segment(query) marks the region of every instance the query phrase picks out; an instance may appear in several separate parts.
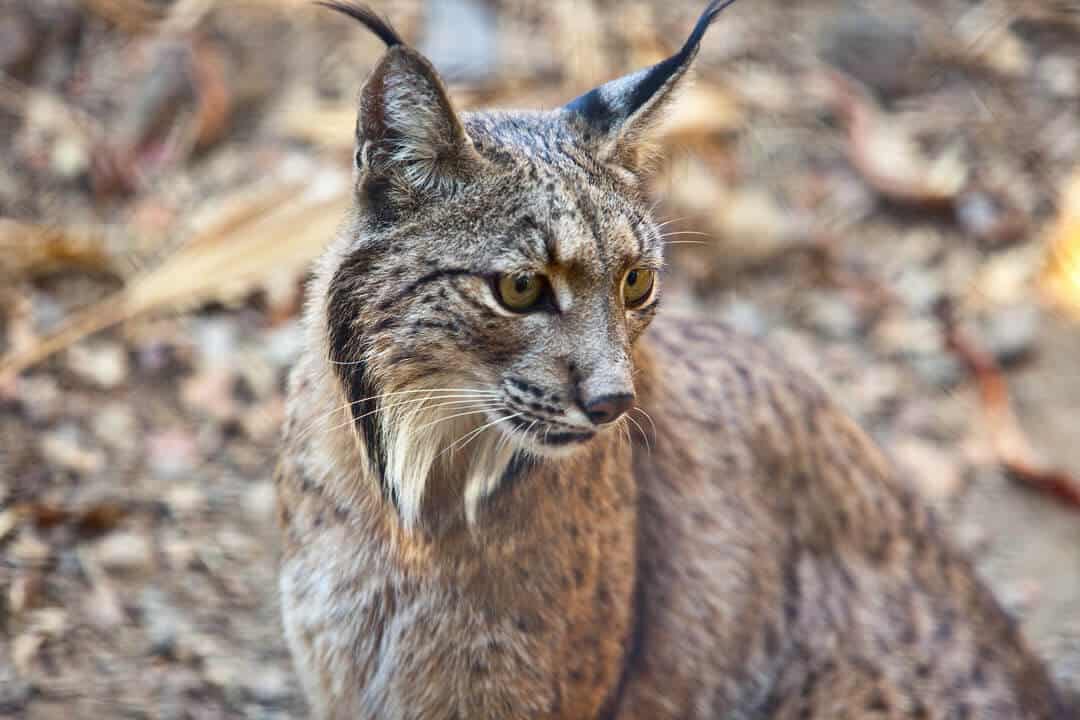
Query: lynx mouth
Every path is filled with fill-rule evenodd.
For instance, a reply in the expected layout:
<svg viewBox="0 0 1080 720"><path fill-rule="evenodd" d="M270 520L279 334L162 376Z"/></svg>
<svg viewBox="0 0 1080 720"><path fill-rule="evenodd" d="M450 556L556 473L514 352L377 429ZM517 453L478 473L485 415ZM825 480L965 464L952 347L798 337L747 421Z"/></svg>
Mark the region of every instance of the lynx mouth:
<svg viewBox="0 0 1080 720"><path fill-rule="evenodd" d="M596 435L595 431L537 417L531 417L526 415L512 419L511 424L513 428L512 432L517 435L519 441L544 448L557 449L584 443L592 439Z"/></svg>
<svg viewBox="0 0 1080 720"><path fill-rule="evenodd" d="M542 444L559 447L586 442L595 436L595 432L560 432L556 433L545 433L539 439Z"/></svg>

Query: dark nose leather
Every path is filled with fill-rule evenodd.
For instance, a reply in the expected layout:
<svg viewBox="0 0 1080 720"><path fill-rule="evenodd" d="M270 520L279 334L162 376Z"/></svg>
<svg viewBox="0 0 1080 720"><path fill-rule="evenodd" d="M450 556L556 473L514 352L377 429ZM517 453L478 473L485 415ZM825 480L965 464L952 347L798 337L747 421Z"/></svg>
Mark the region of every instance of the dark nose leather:
<svg viewBox="0 0 1080 720"><path fill-rule="evenodd" d="M634 406L635 398L633 394L625 393L623 394L608 394L587 401L584 408L587 416L596 425L604 425L615 421Z"/></svg>

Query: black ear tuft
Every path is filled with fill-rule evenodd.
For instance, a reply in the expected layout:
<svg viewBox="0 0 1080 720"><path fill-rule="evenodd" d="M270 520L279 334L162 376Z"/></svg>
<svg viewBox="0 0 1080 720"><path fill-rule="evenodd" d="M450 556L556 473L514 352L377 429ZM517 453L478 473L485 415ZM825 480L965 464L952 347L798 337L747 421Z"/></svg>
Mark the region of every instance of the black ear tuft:
<svg viewBox="0 0 1080 720"><path fill-rule="evenodd" d="M696 56L705 33L721 11L733 4L736 0L712 0L703 12L679 52L653 66L609 82L574 99L565 108L585 122L591 131L610 141L607 150L615 154L614 144L621 138L628 136L635 140L641 125L648 126L659 108L666 104L671 92L686 73Z"/></svg>
<svg viewBox="0 0 1080 720"><path fill-rule="evenodd" d="M472 177L480 164L480 157L473 146L436 70L424 56L407 44L390 24L364 4L336 0L319 0L318 4L344 14L358 21L385 42L389 48L373 69L361 92L357 122L356 164L362 189L372 203L383 206L412 199L419 193L454 192L460 183Z"/></svg>
<svg viewBox="0 0 1080 720"><path fill-rule="evenodd" d="M388 48L406 44L398 33L388 21L378 15L370 7L357 3L332 0L316 0L315 4L342 13L358 21L366 27L386 44Z"/></svg>

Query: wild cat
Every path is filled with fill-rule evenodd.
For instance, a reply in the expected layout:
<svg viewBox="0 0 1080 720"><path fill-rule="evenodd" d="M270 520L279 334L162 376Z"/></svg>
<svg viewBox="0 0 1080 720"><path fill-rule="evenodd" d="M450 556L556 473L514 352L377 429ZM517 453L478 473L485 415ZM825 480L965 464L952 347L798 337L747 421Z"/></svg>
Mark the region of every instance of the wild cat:
<svg viewBox="0 0 1080 720"><path fill-rule="evenodd" d="M902 477L817 385L763 347L705 319L659 315L663 241L641 184L652 131L672 106L709 25L729 2L711 2L678 53L654 66L608 83L551 112L456 112L434 67L370 9L352 3L326 2L367 27L389 46L361 91L356 132L355 205L316 268L305 314L308 346L291 379L289 417L277 479L284 548L279 578L284 627L299 674L316 717L429 720L528 718L785 718L1065 718L1044 667Z"/></svg>

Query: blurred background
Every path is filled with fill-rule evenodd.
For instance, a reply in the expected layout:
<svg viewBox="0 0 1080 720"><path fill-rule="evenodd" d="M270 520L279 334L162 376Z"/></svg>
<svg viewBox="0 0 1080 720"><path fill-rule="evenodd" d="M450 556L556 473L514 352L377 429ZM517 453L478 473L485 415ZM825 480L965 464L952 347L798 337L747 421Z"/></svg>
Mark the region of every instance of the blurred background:
<svg viewBox="0 0 1080 720"><path fill-rule="evenodd" d="M290 0L5 0L0 5L0 716L26 718L293 718L306 714L280 635L275 604L272 471L283 408L283 380L302 343L298 317L307 266L329 239L349 201L354 100L382 45L346 18ZM1065 685L1080 690L1080 57L1080 0L744 0L725 12L703 43L697 82L662 133L667 158L651 180L659 217L673 233L666 284L670 306L722 319L767 341L822 380L885 447L936 507ZM399 0L373 3L444 72L460 107L554 107L600 82L660 59L678 48L705 0Z"/></svg>

